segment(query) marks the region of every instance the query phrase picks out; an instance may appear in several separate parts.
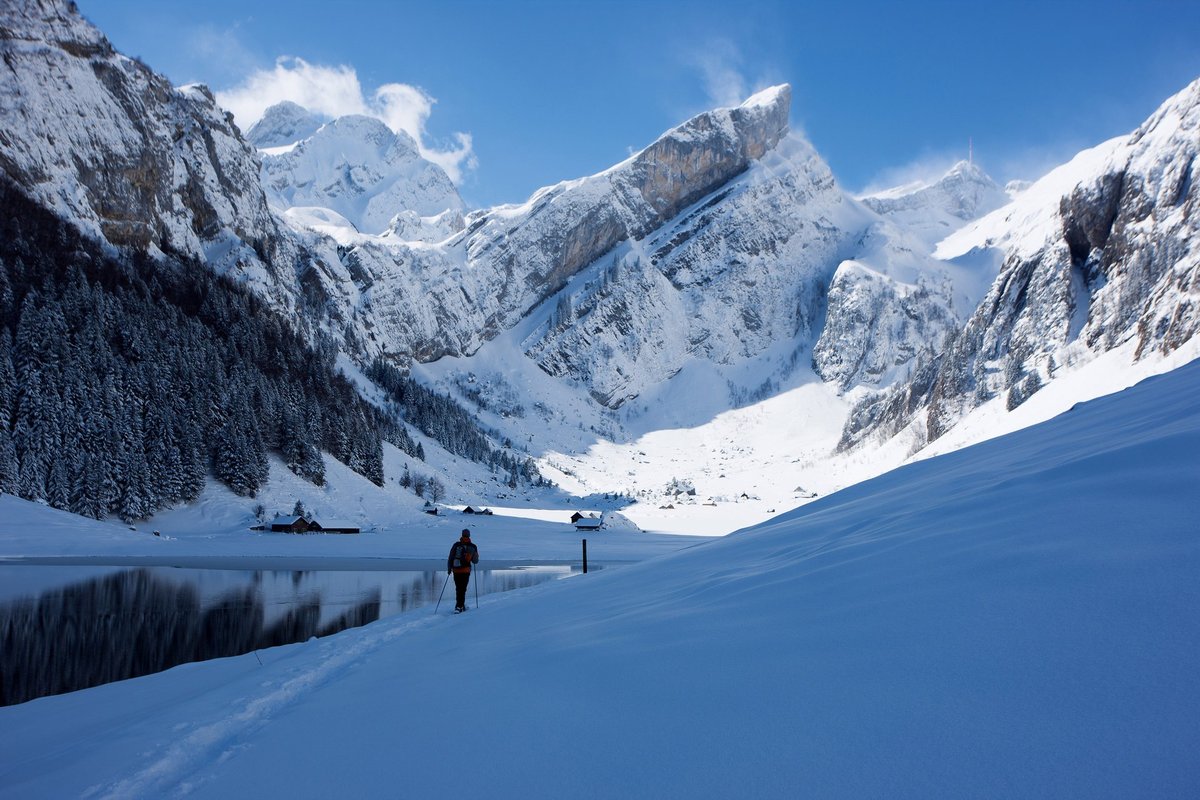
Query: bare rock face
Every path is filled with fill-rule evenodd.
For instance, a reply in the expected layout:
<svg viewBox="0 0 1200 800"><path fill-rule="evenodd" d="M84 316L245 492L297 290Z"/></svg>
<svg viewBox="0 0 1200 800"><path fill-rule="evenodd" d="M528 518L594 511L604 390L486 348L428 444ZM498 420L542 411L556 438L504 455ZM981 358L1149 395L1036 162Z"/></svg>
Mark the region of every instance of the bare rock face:
<svg viewBox="0 0 1200 800"><path fill-rule="evenodd" d="M526 354L549 374L570 379L589 388L594 399L611 408L619 407L696 359L729 366L759 355L775 344L788 343L805 349L815 337L824 307L825 291L839 251L861 234L864 221L861 210L843 196L826 166L804 142L789 140L737 178L691 206L651 235L618 247L560 295L548 326L527 339Z"/></svg>
<svg viewBox="0 0 1200 800"><path fill-rule="evenodd" d="M262 269L279 235L257 182L258 160L206 87L176 89L140 62L121 56L95 28L80 17L73 3L56 0L15 0L0 7L0 52L7 66L0 76L0 113L7 125L0 139L0 167L38 201L117 246L172 251L199 258L220 241L226 269L250 265Z"/></svg>
<svg viewBox="0 0 1200 800"><path fill-rule="evenodd" d="M495 208L469 220L464 244L469 260L486 260L519 285L534 292L537 301L559 290L571 276L625 240L642 238L665 223L689 205L733 179L780 141L787 131L791 92L786 85L761 92L739 107L702 113L667 133L631 159L598 175L540 190L524 206ZM526 292L510 293L497 325L502 326L530 305Z"/></svg>

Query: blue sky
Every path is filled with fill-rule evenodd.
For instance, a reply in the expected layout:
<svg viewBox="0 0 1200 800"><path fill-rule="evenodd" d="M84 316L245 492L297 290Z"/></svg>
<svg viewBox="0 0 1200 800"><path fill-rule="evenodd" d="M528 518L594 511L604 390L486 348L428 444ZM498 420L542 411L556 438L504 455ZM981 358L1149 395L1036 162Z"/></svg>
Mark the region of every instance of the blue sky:
<svg viewBox="0 0 1200 800"><path fill-rule="evenodd" d="M1200 2L867 2L814 3L743 0L736 2L495 2L444 0L433 2L231 0L179 3L160 0L80 0L80 8L123 52L140 57L177 84L201 82L250 104L299 81L311 92L330 82L344 91L349 76L369 108L394 114L416 127L428 151L457 174L469 205L522 201L538 187L603 170L693 114L773 83L793 84L792 126L810 139L846 187L855 190L929 173L965 156L970 136L977 160L999 180L1037 176L1081 149L1133 129L1169 96L1200 76ZM386 109L374 92L391 83L420 88L392 94Z"/></svg>

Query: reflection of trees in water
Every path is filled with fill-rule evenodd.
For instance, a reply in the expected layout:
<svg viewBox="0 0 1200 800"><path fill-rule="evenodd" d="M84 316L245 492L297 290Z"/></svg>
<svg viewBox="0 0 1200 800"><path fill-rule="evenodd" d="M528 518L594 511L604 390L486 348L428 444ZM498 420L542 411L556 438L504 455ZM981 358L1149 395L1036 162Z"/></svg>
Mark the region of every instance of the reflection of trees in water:
<svg viewBox="0 0 1200 800"><path fill-rule="evenodd" d="M414 578L406 584L401 586L398 591L398 603L400 611L402 612L425 605L438 596L441 585L439 581L440 573L434 572L426 572Z"/></svg>
<svg viewBox="0 0 1200 800"><path fill-rule="evenodd" d="M551 573L515 570L496 572L485 572L483 586L490 592L503 592L533 586L558 576Z"/></svg>
<svg viewBox="0 0 1200 800"><path fill-rule="evenodd" d="M203 610L196 589L155 578L148 570L132 570L44 593L36 600L25 600L0 608L0 705L10 705L46 695L56 694L157 672L183 663L243 654L252 650L322 636L378 619L380 603L378 595L352 608L327 625L319 627L320 603L318 599L298 605L269 627L264 627L264 607L254 587L231 591Z"/></svg>

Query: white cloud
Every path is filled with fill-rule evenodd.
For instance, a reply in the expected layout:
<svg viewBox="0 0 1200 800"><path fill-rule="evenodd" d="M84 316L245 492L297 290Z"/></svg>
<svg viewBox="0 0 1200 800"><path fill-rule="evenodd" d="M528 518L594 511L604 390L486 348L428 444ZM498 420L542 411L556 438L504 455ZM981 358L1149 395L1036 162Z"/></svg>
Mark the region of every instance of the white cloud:
<svg viewBox="0 0 1200 800"><path fill-rule="evenodd" d="M380 119L395 132L405 132L417 142L422 156L442 167L456 184L461 183L464 173L477 165L469 133L455 133L453 144L430 142L426 126L436 100L421 89L407 84L391 83L380 86L369 97L365 93L354 68L347 65L331 66L315 65L297 57L279 58L273 69L256 71L234 88L216 93L217 101L232 113L240 126L246 130L261 118L267 108L285 100L294 102L318 114L332 118L352 114L362 114Z"/></svg>

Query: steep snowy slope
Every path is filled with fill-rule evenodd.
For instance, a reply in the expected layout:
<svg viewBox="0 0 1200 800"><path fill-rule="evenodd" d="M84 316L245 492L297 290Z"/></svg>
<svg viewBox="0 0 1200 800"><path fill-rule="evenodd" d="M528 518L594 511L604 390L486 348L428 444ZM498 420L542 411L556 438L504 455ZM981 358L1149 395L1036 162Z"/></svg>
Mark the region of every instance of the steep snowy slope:
<svg viewBox="0 0 1200 800"><path fill-rule="evenodd" d="M1200 540L1195 535L1193 495L1200 473L1200 364L1193 364L1029 430L889 473L749 531L634 566L575 578L493 600L460 619L414 613L313 642L227 659L0 710L0 790L13 796L224 797L278 793L318 796L431 795L445 789L448 742L471 753L471 768L456 775L458 790L478 797L1191 797L1200 789L1195 711L1200 698Z"/></svg>
<svg viewBox="0 0 1200 800"><path fill-rule="evenodd" d="M1030 187L1017 200L945 240L936 255L966 261L1003 257L1002 272L951 345L904 386L866 400L853 414L845 430L844 447L874 436L888 436L910 425L932 440L942 435L968 411L993 397L1004 397L1013 409L1061 372L1131 341L1133 359L1154 358L1171 352L1194 337L1200 322L1200 239L1197 235L1200 195L1194 180L1200 143L1200 84L1199 80L1168 101L1134 133L1085 152Z"/></svg>

